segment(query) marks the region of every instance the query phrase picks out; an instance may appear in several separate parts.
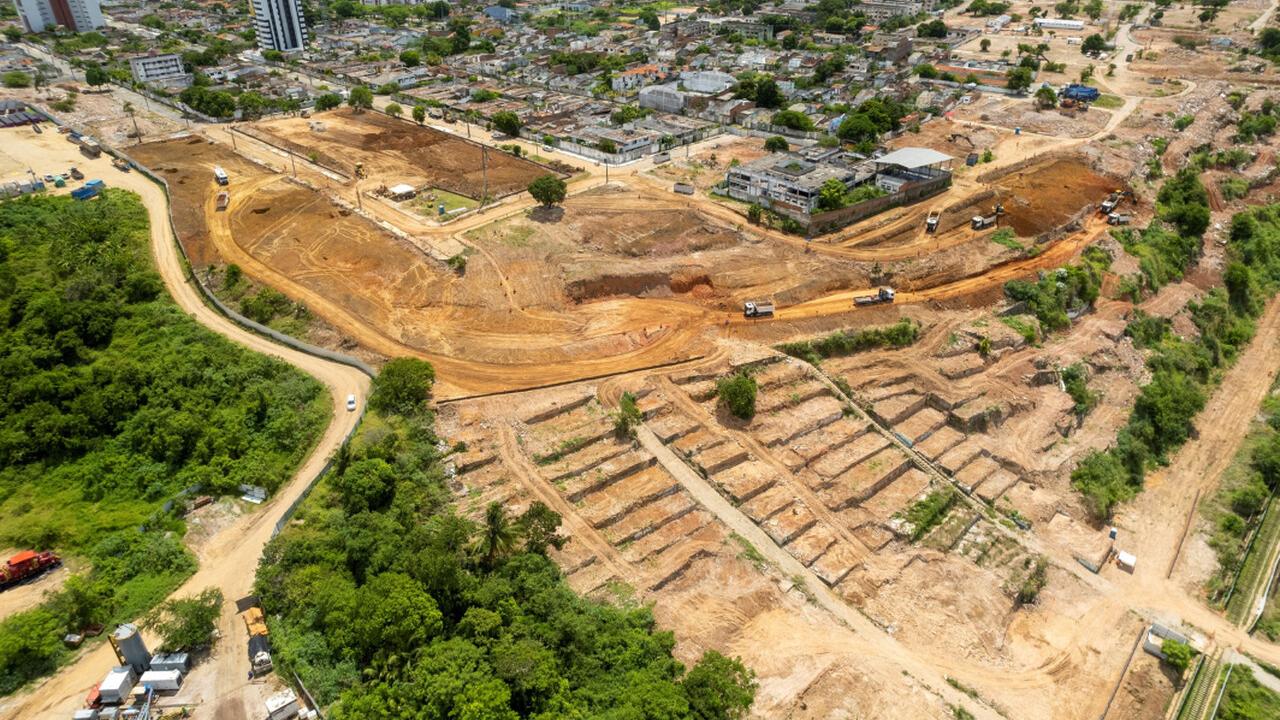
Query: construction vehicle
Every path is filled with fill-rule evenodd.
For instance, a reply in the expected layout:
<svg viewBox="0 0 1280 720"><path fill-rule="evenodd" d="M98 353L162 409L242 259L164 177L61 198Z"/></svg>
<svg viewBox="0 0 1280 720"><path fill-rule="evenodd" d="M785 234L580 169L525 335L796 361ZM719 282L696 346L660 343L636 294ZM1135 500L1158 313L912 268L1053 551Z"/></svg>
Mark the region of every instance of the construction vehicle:
<svg viewBox="0 0 1280 720"><path fill-rule="evenodd" d="M129 172L131 167L129 162L123 158L115 157L112 161L112 165L119 170L123 172Z"/></svg>
<svg viewBox="0 0 1280 720"><path fill-rule="evenodd" d="M1001 204L997 203L990 215L981 216L974 216L971 220L971 227L975 230L984 230L996 226L999 216L1005 213Z"/></svg>
<svg viewBox="0 0 1280 720"><path fill-rule="evenodd" d="M941 211L931 210L926 221L926 233L936 233L939 224Z"/></svg>
<svg viewBox="0 0 1280 720"><path fill-rule="evenodd" d="M976 147L975 143L971 139L970 137L964 134L954 133L948 136L948 141L952 143L956 143L956 141L962 139L972 148Z"/></svg>
<svg viewBox="0 0 1280 720"><path fill-rule="evenodd" d="M79 136L77 142L80 148L81 153L90 158L96 158L101 156L101 148L99 144L91 138Z"/></svg>
<svg viewBox="0 0 1280 720"><path fill-rule="evenodd" d="M1116 190L1109 195L1101 204L1099 209L1101 213L1109 215L1118 207L1122 200L1127 199L1132 203L1137 203L1132 191L1126 190Z"/></svg>
<svg viewBox="0 0 1280 720"><path fill-rule="evenodd" d="M77 200L87 200L99 195L106 185L100 180L90 180L81 187L71 191L70 196Z"/></svg>
<svg viewBox="0 0 1280 720"><path fill-rule="evenodd" d="M219 166L214 166L213 171L214 176L217 183L224 186L229 184L229 177L225 170Z"/></svg>
<svg viewBox="0 0 1280 720"><path fill-rule="evenodd" d="M248 609L240 615L244 621L249 635L248 652L251 668L255 677L271 671L273 667L269 637L269 631L265 623L265 617L261 608L255 605Z"/></svg>
<svg viewBox="0 0 1280 720"><path fill-rule="evenodd" d="M78 181L83 180L85 176L77 167L71 167L68 172L70 176L74 179Z"/></svg>
<svg viewBox="0 0 1280 720"><path fill-rule="evenodd" d="M769 317L773 315L775 311L775 303L771 300L763 301L748 301L744 303L743 310L743 314L745 318L762 317Z"/></svg>
<svg viewBox="0 0 1280 720"><path fill-rule="evenodd" d="M226 191L221 191L216 198L216 211L225 211L229 204L229 193Z"/></svg>
<svg viewBox="0 0 1280 720"><path fill-rule="evenodd" d="M34 121L30 124L33 130L36 134L42 134L43 131L38 122Z"/></svg>
<svg viewBox="0 0 1280 720"><path fill-rule="evenodd" d="M50 551L39 552L27 550L18 553L9 558L5 565L0 566L0 590L10 587L35 578L44 572L57 567L62 563L58 555Z"/></svg>
<svg viewBox="0 0 1280 720"><path fill-rule="evenodd" d="M854 298L854 303L855 307L862 307L880 304L893 303L895 298L895 291L890 287L880 287L874 295L858 296Z"/></svg>
<svg viewBox="0 0 1280 720"><path fill-rule="evenodd" d="M361 179L367 176L364 166L362 162L355 163L353 173L355 178Z"/></svg>
<svg viewBox="0 0 1280 720"><path fill-rule="evenodd" d="M1132 218L1130 214L1124 213L1110 212L1107 217L1107 221L1109 225L1117 226L1122 225L1127 225L1131 222Z"/></svg>
<svg viewBox="0 0 1280 720"><path fill-rule="evenodd" d="M1100 91L1092 87L1075 83L1069 84L1059 92L1059 96L1079 103L1088 103L1096 101L1100 96Z"/></svg>

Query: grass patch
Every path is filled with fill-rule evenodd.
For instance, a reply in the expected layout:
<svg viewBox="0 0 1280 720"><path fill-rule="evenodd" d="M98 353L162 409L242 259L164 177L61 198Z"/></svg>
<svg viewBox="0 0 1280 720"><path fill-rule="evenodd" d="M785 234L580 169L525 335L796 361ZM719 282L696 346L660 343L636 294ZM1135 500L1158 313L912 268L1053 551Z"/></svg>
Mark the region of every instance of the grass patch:
<svg viewBox="0 0 1280 720"><path fill-rule="evenodd" d="M994 243L1018 252L1022 252L1026 249L1024 245L1017 240L1014 232L1008 228L1001 228L990 236L990 240Z"/></svg>
<svg viewBox="0 0 1280 720"><path fill-rule="evenodd" d="M910 532L910 538L912 542L917 542L943 521L956 500L956 491L949 485L932 492L906 509L902 516L911 527Z"/></svg>
<svg viewBox="0 0 1280 720"><path fill-rule="evenodd" d="M1280 717L1280 695L1259 683L1248 666L1235 665L1226 681L1226 688L1216 716L1217 720L1268 720Z"/></svg>
<svg viewBox="0 0 1280 720"><path fill-rule="evenodd" d="M1109 94L1101 94L1098 99L1093 102L1093 106L1103 109L1113 110L1124 106L1124 100L1118 96Z"/></svg>
<svg viewBox="0 0 1280 720"><path fill-rule="evenodd" d="M916 322L905 318L892 325L856 331L841 330L816 340L807 340L783 344L776 346L777 350L815 365L825 358L844 356L867 350L887 347L898 348L909 346L918 338L920 327Z"/></svg>
<svg viewBox="0 0 1280 720"><path fill-rule="evenodd" d="M446 208L444 217L448 218L452 212L460 210L465 211L475 209L479 204L477 200L438 188L433 188L430 192L430 196L426 194L421 195L416 198L413 205L419 213L432 218L442 217L438 209L441 204Z"/></svg>

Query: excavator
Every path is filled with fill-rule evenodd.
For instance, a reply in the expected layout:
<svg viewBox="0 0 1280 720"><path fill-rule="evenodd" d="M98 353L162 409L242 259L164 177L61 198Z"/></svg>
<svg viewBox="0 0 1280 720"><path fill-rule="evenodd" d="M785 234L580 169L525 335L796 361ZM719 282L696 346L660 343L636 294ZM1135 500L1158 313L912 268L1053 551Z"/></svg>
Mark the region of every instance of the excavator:
<svg viewBox="0 0 1280 720"><path fill-rule="evenodd" d="M976 147L975 143L966 135L958 133L949 134L948 141L951 143L955 143L961 139L963 140L972 148Z"/></svg>

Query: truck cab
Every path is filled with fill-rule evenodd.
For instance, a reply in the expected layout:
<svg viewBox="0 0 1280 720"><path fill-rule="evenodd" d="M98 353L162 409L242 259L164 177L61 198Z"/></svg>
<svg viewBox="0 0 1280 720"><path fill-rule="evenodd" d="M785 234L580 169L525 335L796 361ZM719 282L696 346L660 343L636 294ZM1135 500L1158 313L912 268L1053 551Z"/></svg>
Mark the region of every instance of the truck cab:
<svg viewBox="0 0 1280 720"><path fill-rule="evenodd" d="M743 315L747 318L773 316L775 308L773 301L750 301L744 302L743 309Z"/></svg>

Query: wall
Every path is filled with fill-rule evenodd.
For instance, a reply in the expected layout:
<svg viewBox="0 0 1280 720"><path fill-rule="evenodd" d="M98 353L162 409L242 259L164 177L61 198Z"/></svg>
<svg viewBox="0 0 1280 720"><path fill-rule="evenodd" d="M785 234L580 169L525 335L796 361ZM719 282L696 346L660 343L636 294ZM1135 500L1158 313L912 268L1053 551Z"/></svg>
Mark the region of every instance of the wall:
<svg viewBox="0 0 1280 720"><path fill-rule="evenodd" d="M807 235L821 234L832 231L897 206L911 203L943 191L951 185L951 178L949 176L926 181L904 185L902 190L898 193L871 199L848 207L810 215L786 212L784 214L806 226Z"/></svg>

